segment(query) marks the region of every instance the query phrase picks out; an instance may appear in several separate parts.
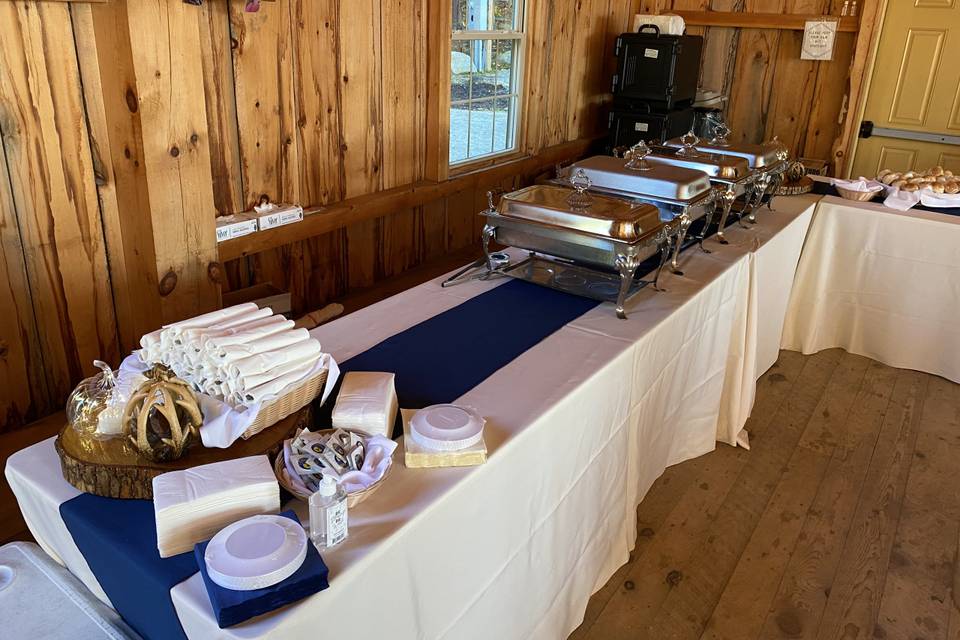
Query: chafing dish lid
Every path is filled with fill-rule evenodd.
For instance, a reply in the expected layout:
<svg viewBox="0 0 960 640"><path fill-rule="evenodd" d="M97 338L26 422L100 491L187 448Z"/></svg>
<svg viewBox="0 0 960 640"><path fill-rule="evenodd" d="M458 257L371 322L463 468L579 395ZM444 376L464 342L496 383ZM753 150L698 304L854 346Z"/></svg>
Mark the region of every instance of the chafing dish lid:
<svg viewBox="0 0 960 640"><path fill-rule="evenodd" d="M583 169L595 188L615 190L619 192L685 201L694 199L710 190L711 186L708 177L703 171L685 167L650 163L649 169L641 171L627 168L625 159L608 156L594 156L574 163L569 169L571 176L577 169Z"/></svg>
<svg viewBox="0 0 960 640"><path fill-rule="evenodd" d="M657 232L664 225L660 220L658 208L645 203L636 203L589 193L584 207L571 206L570 199L576 191L561 187L545 185L534 185L502 196L497 208L498 213L503 216L626 242L635 242Z"/></svg>
<svg viewBox="0 0 960 640"><path fill-rule="evenodd" d="M713 145L706 141L700 141L696 146L697 150L702 152L728 156L734 156L746 159L751 168L759 169L775 165L779 160L779 154L783 148L782 144L775 142L756 144L742 142L738 143L731 142L726 146ZM679 137L664 142L666 146L677 148L683 147Z"/></svg>
<svg viewBox="0 0 960 640"><path fill-rule="evenodd" d="M720 155L712 153L704 153L695 157L686 157L677 155L678 148L663 146L652 146L653 153L646 157L647 162L666 164L694 169L705 172L709 176L735 181L739 180L748 175L750 171L750 166L748 160L742 157L731 155Z"/></svg>

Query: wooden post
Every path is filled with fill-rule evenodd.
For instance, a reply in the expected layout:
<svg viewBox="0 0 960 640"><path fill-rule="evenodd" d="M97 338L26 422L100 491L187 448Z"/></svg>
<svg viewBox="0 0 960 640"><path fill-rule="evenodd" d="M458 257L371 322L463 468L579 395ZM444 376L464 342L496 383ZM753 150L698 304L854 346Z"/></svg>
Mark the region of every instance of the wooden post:
<svg viewBox="0 0 960 640"><path fill-rule="evenodd" d="M203 79L200 28L208 16L199 8L181 3L155 2L113 2L90 6L89 29L78 29L78 51L95 59L84 63L84 80L100 90L87 89L88 111L95 113L93 134L100 137L93 146L102 150L104 173L101 190L112 204L103 214L107 236L122 245L111 247L112 269L120 269L121 276L114 284L115 296L122 301L121 334L135 338L161 325L220 306L219 286L208 278L207 265L217 259L214 223L215 214ZM161 278L167 283L167 295L159 296Z"/></svg>

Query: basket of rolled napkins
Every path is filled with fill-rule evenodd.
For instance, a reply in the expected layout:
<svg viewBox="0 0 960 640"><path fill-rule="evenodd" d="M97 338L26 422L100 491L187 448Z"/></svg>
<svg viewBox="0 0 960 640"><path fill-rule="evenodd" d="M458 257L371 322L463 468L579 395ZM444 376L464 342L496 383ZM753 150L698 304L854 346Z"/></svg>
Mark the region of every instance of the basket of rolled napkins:
<svg viewBox="0 0 960 640"><path fill-rule="evenodd" d="M353 507L372 495L382 484L392 467L392 455L397 447L396 442L381 435L370 435L355 430L338 428L312 432L305 429L297 433L294 438L285 441L283 452L276 457L274 471L281 486L301 500L308 501L311 495L317 491L323 476L333 476L346 492L348 507Z"/></svg>
<svg viewBox="0 0 960 640"><path fill-rule="evenodd" d="M240 437L248 438L299 410L319 396L326 399L339 374L336 364L307 330L294 328L294 322L254 303L245 303L168 325L143 337L140 342L141 348L124 361L120 371L140 372L155 363L165 363L198 394L204 418L201 437L206 447L228 447Z"/></svg>

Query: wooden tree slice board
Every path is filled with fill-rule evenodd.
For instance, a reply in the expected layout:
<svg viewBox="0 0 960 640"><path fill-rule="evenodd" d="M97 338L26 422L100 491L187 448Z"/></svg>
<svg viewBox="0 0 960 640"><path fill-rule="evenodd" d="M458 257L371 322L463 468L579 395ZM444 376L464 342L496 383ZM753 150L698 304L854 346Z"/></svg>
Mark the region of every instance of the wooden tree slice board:
<svg viewBox="0 0 960 640"><path fill-rule="evenodd" d="M309 405L246 440L240 439L229 448L206 448L196 443L178 460L161 463L155 463L139 456L132 444L124 438L97 440L82 437L68 425L62 429L54 445L60 457L63 476L71 485L84 492L106 497L132 499L152 499L152 481L155 476L166 472L255 455L272 455L280 450L285 439L292 436L295 430L309 425L311 420L311 406Z"/></svg>

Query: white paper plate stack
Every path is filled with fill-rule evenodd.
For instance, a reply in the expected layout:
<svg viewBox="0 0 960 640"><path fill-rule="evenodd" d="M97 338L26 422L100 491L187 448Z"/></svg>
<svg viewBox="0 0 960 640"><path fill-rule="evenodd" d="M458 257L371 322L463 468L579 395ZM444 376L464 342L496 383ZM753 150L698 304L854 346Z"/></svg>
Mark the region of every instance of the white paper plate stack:
<svg viewBox="0 0 960 640"><path fill-rule="evenodd" d="M404 411L404 445L406 466L413 468L463 466L470 466L485 463L487 451L483 436L485 420L474 408L448 404L429 406L416 412Z"/></svg>
<svg viewBox="0 0 960 640"><path fill-rule="evenodd" d="M279 486L267 456L253 456L161 474L153 479L154 503L159 554L164 558L191 550L196 543L209 539L225 526L247 516L277 512L280 506Z"/></svg>
<svg viewBox="0 0 960 640"><path fill-rule="evenodd" d="M281 582L296 572L304 562L307 551L307 536L302 526L293 520L279 515L262 515L250 517L232 524L215 535L207 546L204 557L208 575L213 582L224 588L245 591L265 588Z"/></svg>

